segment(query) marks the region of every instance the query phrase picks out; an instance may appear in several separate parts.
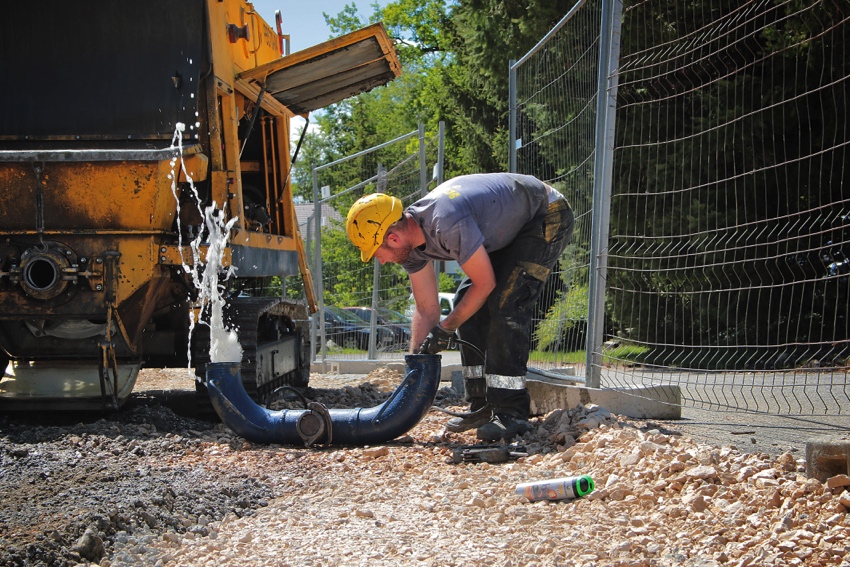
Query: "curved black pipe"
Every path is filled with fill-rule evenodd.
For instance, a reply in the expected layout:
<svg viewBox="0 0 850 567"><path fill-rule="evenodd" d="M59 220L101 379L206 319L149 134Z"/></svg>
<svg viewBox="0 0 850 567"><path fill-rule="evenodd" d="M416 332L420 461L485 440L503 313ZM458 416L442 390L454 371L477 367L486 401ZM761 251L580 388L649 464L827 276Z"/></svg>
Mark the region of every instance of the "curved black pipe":
<svg viewBox="0 0 850 567"><path fill-rule="evenodd" d="M207 386L212 404L222 421L238 434L251 442L261 443L296 444L310 445L315 442L357 445L377 444L392 440L413 428L428 412L435 398L440 379L440 355L409 354L404 357L408 370L400 385L384 403L370 408L336 409L327 410L320 406L315 409L293 410L270 410L259 405L249 397L242 384L240 363L211 363L207 365Z"/></svg>

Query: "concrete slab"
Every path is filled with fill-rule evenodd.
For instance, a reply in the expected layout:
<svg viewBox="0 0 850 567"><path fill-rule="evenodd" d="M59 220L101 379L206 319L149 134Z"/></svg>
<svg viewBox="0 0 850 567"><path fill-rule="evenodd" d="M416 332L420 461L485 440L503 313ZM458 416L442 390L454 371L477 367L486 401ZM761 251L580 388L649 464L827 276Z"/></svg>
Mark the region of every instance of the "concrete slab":
<svg viewBox="0 0 850 567"><path fill-rule="evenodd" d="M584 405L592 403L601 406L614 413L637 419L681 419L681 392L678 386L672 385L609 389L595 389L573 384L566 380L552 379L538 375L528 376L527 386L531 399L531 415L542 415L559 408L568 409L580 404Z"/></svg>
<svg viewBox="0 0 850 567"><path fill-rule="evenodd" d="M815 478L825 483L829 478L840 474L850 475L850 436L822 436L806 442L806 475L811 478Z"/></svg>
<svg viewBox="0 0 850 567"><path fill-rule="evenodd" d="M545 372L529 369L527 385L531 399L531 411L533 415L541 415L560 408L568 409L577 405L592 403L602 406L614 413L638 419L681 419L681 393L678 386L671 385L608 389L593 389L583 386L583 377L576 376L574 381L569 378L575 372L570 368L559 368L556 372ZM377 368L382 367L394 370L403 375L408 368L401 357L397 360L351 360L319 361L311 365L311 373L326 373L367 375ZM459 393L463 394L462 368L458 351L443 353L441 368L441 382L449 382ZM553 373L565 378L552 378Z"/></svg>
<svg viewBox="0 0 850 567"><path fill-rule="evenodd" d="M538 379L546 381L548 379L554 379L557 381L572 384L583 384L585 380L584 376L577 376L575 367L565 367L545 370L533 367L528 367L527 372L527 379Z"/></svg>

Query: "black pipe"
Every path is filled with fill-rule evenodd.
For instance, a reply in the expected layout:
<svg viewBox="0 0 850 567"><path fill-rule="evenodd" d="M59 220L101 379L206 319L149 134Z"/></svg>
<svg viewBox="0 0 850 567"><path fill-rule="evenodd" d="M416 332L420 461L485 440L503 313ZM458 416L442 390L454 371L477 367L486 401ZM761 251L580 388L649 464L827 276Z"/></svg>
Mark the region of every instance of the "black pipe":
<svg viewBox="0 0 850 567"><path fill-rule="evenodd" d="M389 441L406 433L416 425L430 409L436 395L440 380L441 355L408 354L404 357L408 370L400 385L385 402L372 408L326 409L318 404L310 404L311 408L300 410L270 410L259 405L249 397L242 384L239 362L207 364L207 386L212 404L222 421L238 434L251 442L261 443L296 444L310 445L316 442L355 445L377 444Z"/></svg>

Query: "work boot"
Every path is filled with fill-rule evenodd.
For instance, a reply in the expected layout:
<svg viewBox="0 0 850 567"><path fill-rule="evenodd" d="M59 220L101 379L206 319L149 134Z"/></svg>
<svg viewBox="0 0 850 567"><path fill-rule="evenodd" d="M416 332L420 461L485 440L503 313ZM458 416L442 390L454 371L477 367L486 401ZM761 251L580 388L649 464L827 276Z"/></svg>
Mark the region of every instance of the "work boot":
<svg viewBox="0 0 850 567"><path fill-rule="evenodd" d="M450 431L453 433L460 433L472 429L476 429L487 423L493 415L493 408L489 406L485 406L477 411L468 413L465 417L452 417L446 424L446 431Z"/></svg>
<svg viewBox="0 0 850 567"><path fill-rule="evenodd" d="M464 417L455 417L449 420L446 425L446 431L457 433L477 428L489 421L492 416L492 407L486 403L486 384L483 374L483 366L464 366L463 373L464 399L470 403L470 412Z"/></svg>
<svg viewBox="0 0 850 567"><path fill-rule="evenodd" d="M502 439L509 441L518 435L521 435L531 430L531 425L527 420L516 418L508 414L500 413L494 413L489 422L480 426L477 431L477 438L490 443L497 442Z"/></svg>

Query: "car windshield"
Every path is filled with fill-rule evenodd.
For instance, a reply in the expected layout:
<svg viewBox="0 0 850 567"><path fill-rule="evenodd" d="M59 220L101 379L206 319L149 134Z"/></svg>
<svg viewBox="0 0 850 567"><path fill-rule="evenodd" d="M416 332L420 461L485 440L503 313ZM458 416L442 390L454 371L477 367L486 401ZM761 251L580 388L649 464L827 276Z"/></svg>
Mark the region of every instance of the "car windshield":
<svg viewBox="0 0 850 567"><path fill-rule="evenodd" d="M330 307L326 307L325 309L337 316L342 320L346 322L353 323L359 325L363 325L363 319L348 311L341 309L334 308Z"/></svg>
<svg viewBox="0 0 850 567"><path fill-rule="evenodd" d="M391 323L402 324L408 324L411 322L404 315L396 311L391 310L387 309L381 309L377 311L385 320Z"/></svg>

